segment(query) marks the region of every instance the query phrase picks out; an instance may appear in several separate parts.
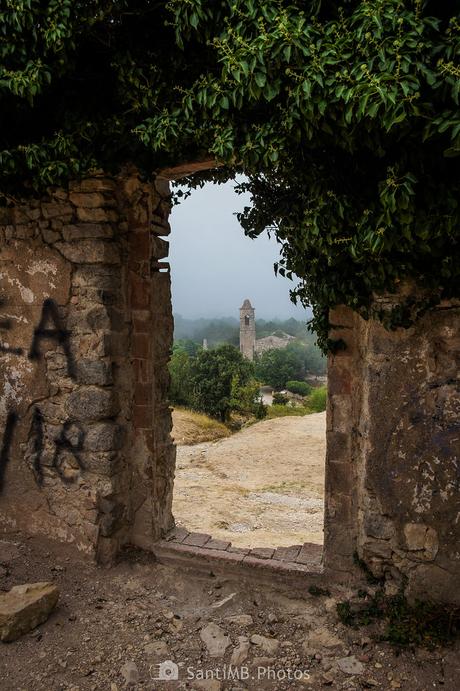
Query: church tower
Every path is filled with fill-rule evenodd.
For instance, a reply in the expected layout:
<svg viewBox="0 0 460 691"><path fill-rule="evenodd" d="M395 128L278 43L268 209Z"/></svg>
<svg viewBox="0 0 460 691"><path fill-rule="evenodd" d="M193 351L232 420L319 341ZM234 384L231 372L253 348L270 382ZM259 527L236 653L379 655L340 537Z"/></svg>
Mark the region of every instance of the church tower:
<svg viewBox="0 0 460 691"><path fill-rule="evenodd" d="M240 351L246 358L252 361L254 358L256 337L255 316L255 311L250 302L247 298L240 309Z"/></svg>

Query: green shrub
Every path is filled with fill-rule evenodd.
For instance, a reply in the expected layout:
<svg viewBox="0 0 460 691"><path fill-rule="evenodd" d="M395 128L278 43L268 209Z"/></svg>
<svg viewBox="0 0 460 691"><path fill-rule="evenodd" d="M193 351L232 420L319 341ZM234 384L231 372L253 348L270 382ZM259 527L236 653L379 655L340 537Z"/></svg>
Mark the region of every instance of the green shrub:
<svg viewBox="0 0 460 691"><path fill-rule="evenodd" d="M273 394L273 405L279 405L286 406L289 401L289 400L284 394L277 392Z"/></svg>
<svg viewBox="0 0 460 691"><path fill-rule="evenodd" d="M322 412L326 410L327 400L327 386L323 386L313 389L307 400L307 405L311 410L313 412Z"/></svg>
<svg viewBox="0 0 460 691"><path fill-rule="evenodd" d="M306 382L294 380L286 381L286 386L287 390L293 393L298 395L305 396L309 395L312 389Z"/></svg>
<svg viewBox="0 0 460 691"><path fill-rule="evenodd" d="M268 419L273 419L278 417L293 416L303 416L308 414L312 412L311 410L303 406L296 406L278 405L274 405L268 406L267 415Z"/></svg>

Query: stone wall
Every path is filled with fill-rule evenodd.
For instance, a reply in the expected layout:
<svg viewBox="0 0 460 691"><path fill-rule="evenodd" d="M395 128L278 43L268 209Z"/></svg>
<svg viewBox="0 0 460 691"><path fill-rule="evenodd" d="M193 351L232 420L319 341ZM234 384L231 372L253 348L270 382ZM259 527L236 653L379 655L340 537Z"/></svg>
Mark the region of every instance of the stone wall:
<svg viewBox="0 0 460 691"><path fill-rule="evenodd" d="M393 592L406 583L408 595L460 603L458 584L460 580L460 395L459 382L460 360L460 303L446 302L426 314L413 328L387 331L376 320L365 321L348 309L340 308L332 313L331 320L335 327L330 336L343 339L347 347L330 357L329 372L328 445L326 472L326 516L325 555L327 568L341 570L350 565L355 551L376 576L386 576L388 591ZM387 310L399 302L399 296L387 296L379 305Z"/></svg>
<svg viewBox="0 0 460 691"><path fill-rule="evenodd" d="M106 561L128 540L143 546L172 526L171 506L175 451L170 438L171 419L166 400L168 384L167 364L172 338L169 266L161 261L168 254L169 185L159 178L154 187L142 183L134 173L113 179L100 175L71 185L66 189L50 189L45 198L14 202L0 211L0 525L77 543L78 548Z"/></svg>

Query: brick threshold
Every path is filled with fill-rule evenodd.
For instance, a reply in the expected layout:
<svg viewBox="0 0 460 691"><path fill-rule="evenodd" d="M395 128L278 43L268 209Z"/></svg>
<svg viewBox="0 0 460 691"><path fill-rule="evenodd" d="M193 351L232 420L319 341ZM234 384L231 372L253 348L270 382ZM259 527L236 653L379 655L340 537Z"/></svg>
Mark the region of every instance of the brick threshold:
<svg viewBox="0 0 460 691"><path fill-rule="evenodd" d="M163 539L154 544L151 549L160 563L208 574L242 577L272 583L296 584L302 588L322 582L324 577L321 561L323 549L321 545L309 543L287 547L269 548L234 548L230 542L214 539L209 535L201 533L191 533L182 528L176 528Z"/></svg>

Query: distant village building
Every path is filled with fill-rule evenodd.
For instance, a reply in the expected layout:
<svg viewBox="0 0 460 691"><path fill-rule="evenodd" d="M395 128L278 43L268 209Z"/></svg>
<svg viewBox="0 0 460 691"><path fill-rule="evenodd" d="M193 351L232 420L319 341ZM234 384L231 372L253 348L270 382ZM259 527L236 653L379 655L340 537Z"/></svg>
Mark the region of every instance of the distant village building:
<svg viewBox="0 0 460 691"><path fill-rule="evenodd" d="M255 311L250 302L249 299L245 299L241 308L240 309L240 351L247 359L252 361L254 359L256 339L255 314Z"/></svg>
<svg viewBox="0 0 460 691"><path fill-rule="evenodd" d="M249 299L245 299L240 310L240 351L246 358L253 361L255 354L262 353L268 350L285 348L290 342L295 340L295 337L283 332L271 335L260 339L256 339L255 309L253 308Z"/></svg>
<svg viewBox="0 0 460 691"><path fill-rule="evenodd" d="M255 353L262 353L268 350L273 349L279 349L284 348L292 341L296 340L294 336L281 331L281 335L275 335L275 334L256 340L255 347Z"/></svg>

